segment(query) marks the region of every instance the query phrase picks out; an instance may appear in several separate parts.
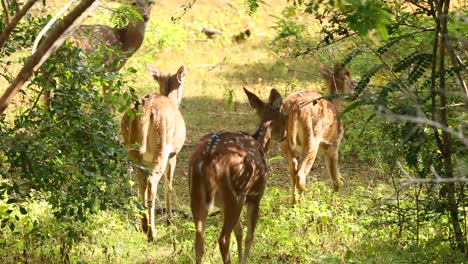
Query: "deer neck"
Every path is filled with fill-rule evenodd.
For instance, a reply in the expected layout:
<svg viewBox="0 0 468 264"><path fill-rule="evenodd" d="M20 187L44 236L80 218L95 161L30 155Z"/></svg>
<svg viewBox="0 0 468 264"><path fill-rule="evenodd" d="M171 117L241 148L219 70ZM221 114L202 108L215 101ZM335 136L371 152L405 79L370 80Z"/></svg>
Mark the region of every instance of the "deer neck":
<svg viewBox="0 0 468 264"><path fill-rule="evenodd" d="M328 91L329 95L339 95L339 92L334 77L332 77L329 82L328 87ZM343 99L342 99L338 97L330 100L334 106L337 111L337 114L341 112L343 107L342 108Z"/></svg>
<svg viewBox="0 0 468 264"><path fill-rule="evenodd" d="M255 139L260 143L265 154L267 152L269 144L271 139L272 129L271 122L273 121L269 121L265 122L261 122L256 131L252 136Z"/></svg>
<svg viewBox="0 0 468 264"><path fill-rule="evenodd" d="M177 89L175 89L171 91L167 94L167 96L173 103L179 107L181 102L183 90L183 85L182 85Z"/></svg>
<svg viewBox="0 0 468 264"><path fill-rule="evenodd" d="M123 45L123 51L129 51L133 53L137 51L141 46L143 42L146 28L146 22L144 21L138 21L136 24L130 23L124 28L123 33L122 39Z"/></svg>

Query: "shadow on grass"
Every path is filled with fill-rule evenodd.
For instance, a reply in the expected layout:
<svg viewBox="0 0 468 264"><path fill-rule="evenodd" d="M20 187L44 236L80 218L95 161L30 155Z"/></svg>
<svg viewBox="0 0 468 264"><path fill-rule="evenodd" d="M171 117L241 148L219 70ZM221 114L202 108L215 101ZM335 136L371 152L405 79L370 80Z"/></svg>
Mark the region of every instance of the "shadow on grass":
<svg viewBox="0 0 468 264"><path fill-rule="evenodd" d="M294 81L307 82L307 83L320 81L321 79L317 66L317 64L312 61L300 60L295 61L293 65L290 61L283 61L278 60L270 62L258 62L247 64L235 64L231 65L230 70L222 73L225 78L230 81L240 81L245 84L249 84L262 82L267 83L289 83Z"/></svg>

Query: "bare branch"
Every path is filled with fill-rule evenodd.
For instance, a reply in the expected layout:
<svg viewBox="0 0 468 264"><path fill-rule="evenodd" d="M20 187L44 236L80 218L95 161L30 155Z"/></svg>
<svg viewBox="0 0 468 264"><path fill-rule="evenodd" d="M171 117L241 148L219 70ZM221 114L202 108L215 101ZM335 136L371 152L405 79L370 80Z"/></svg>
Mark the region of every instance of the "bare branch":
<svg viewBox="0 0 468 264"><path fill-rule="evenodd" d="M36 51L40 41L45 34L53 25L57 20L58 18L62 16L65 11L69 9L72 4L78 0L72 0L69 2L60 10L58 12L46 25L39 33L36 38L33 44L32 51L31 53L34 54Z"/></svg>
<svg viewBox="0 0 468 264"><path fill-rule="evenodd" d="M4 10L5 15L6 19L6 24L9 24L10 20L9 10L8 7L8 2L7 4L6 0L2 0L2 3L1 3Z"/></svg>
<svg viewBox="0 0 468 264"><path fill-rule="evenodd" d="M409 172L404 169L402 165L398 160L396 163L401 172L408 178L404 179L400 179L399 182L403 185L417 184L426 183L432 183L436 184L445 183L463 183L468 182L468 178L464 177L454 178L441 178L433 166L430 167L431 172L434 174L434 178L415 178L410 175Z"/></svg>
<svg viewBox="0 0 468 264"><path fill-rule="evenodd" d="M445 183L466 183L468 182L468 178L464 177L460 177L462 178L433 178L427 179L417 178L405 179L401 179L399 182L404 185L416 184L427 183L432 183L436 184Z"/></svg>
<svg viewBox="0 0 468 264"><path fill-rule="evenodd" d="M193 6L196 2L196 0L191 0L186 4L181 6L182 10L182 13L179 15L175 17L171 17L171 21L174 23L180 20Z"/></svg>
<svg viewBox="0 0 468 264"><path fill-rule="evenodd" d="M69 29L74 23L91 5L95 4L96 0L82 0L77 6L54 27L50 33L44 40L35 53L30 56L17 76L10 84L3 95L0 99L0 113L3 113L12 99L32 74L33 72L37 70L40 66L51 54L65 39L63 34L71 33Z"/></svg>
<svg viewBox="0 0 468 264"><path fill-rule="evenodd" d="M460 57L456 55L455 50L454 50L449 37L448 37L444 39L444 46L447 50L449 54L452 64L458 69L455 72L457 79L458 82L465 100L466 101L468 102L468 88L466 83L461 73L459 72L463 69L467 70L466 69L466 66L461 62Z"/></svg>
<svg viewBox="0 0 468 264"><path fill-rule="evenodd" d="M391 121L397 121L395 120L401 121L417 123L426 125L430 126L435 129L440 129L453 136L454 136L460 140L464 145L468 147L468 138L467 140L462 132L458 132L450 128L445 126L440 123L426 118L413 116L401 115L395 114L382 108L380 108L378 114L379 114L386 118L387 118Z"/></svg>
<svg viewBox="0 0 468 264"><path fill-rule="evenodd" d="M17 26L20 21L34 4L37 0L29 0L23 7L20 11L16 13L12 21L9 23L0 36L0 51L4 46L11 33L16 26Z"/></svg>

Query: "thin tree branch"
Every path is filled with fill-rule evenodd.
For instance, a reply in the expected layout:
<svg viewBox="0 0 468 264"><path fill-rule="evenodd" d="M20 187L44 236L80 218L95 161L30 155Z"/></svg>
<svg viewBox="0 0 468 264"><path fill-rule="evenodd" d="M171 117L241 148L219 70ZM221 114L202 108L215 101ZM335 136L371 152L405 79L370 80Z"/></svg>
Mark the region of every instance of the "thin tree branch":
<svg viewBox="0 0 468 264"><path fill-rule="evenodd" d="M410 0L408 2L418 7L422 10L426 12L426 13L430 12L430 9L418 3L418 1Z"/></svg>
<svg viewBox="0 0 468 264"><path fill-rule="evenodd" d="M436 90L436 86L437 56L439 38L440 26L440 22L436 15L434 0L430 0L429 2L431 9L431 14L436 23L436 26L434 30L434 35L433 52L431 68L431 118L433 122L437 122L436 107L436 98L437 94ZM436 143L439 149L442 148L443 144L439 133L436 127L433 127L434 136L436 141Z"/></svg>
<svg viewBox="0 0 468 264"><path fill-rule="evenodd" d="M37 0L29 0L23 7L19 12L17 12L11 22L9 23L0 36L0 51L4 46L7 40L14 29L18 24L20 21L34 4Z"/></svg>
<svg viewBox="0 0 468 264"><path fill-rule="evenodd" d="M468 178L464 177L454 178L442 178L432 165L430 169L434 176L434 178L415 178L410 175L409 172L404 169L402 165L398 160L396 163L401 172L408 178L404 179L400 179L399 182L403 185L417 184L426 183L432 183L436 184L445 183L463 183L468 182Z"/></svg>
<svg viewBox="0 0 468 264"><path fill-rule="evenodd" d="M17 93L32 74L35 71L40 67L41 63L43 63L59 45L56 45L61 41L63 44L64 39L62 34L70 33L69 27L73 25L76 20L92 5L95 4L96 0L82 0L77 6L54 27L50 33L44 40L35 53L28 58L24 66L17 76L12 82L0 99L0 114L4 112L10 102Z"/></svg>
<svg viewBox="0 0 468 264"><path fill-rule="evenodd" d="M6 20L6 24L9 24L10 20L10 16L8 6L8 4L6 0L2 0L1 3L4 10Z"/></svg>
<svg viewBox="0 0 468 264"><path fill-rule="evenodd" d="M411 122L416 123L427 125L432 127L435 129L440 129L453 136L454 136L460 140L464 145L468 147L468 140L464 135L462 132L458 132L438 122L436 122L427 118L417 117L413 116L401 115L395 114L385 110L386 109L378 109L381 110L377 113L379 114L386 118L387 118L392 121L398 120L399 121Z"/></svg>
<svg viewBox="0 0 468 264"><path fill-rule="evenodd" d="M45 34L53 25L58 18L63 15L64 12L69 9L72 4L78 0L72 0L69 2L63 7L57 13L46 25L39 33L36 38L33 44L32 51L31 53L33 54L35 53L40 41Z"/></svg>

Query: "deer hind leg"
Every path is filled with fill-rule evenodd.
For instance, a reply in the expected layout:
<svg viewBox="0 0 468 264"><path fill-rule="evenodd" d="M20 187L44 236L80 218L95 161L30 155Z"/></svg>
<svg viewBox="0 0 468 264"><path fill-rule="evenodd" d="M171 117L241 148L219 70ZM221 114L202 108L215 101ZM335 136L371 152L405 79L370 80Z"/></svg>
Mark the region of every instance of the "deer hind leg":
<svg viewBox="0 0 468 264"><path fill-rule="evenodd" d="M224 219L223 223L223 227L218 241L221 253L224 263L227 264L231 263L230 255L229 251L230 241L231 234L234 228L238 223L242 207L242 203L239 201L237 201L233 194L228 194L230 195L223 194L224 198L224 204L223 215Z"/></svg>
<svg viewBox="0 0 468 264"><path fill-rule="evenodd" d="M241 261L243 253L242 241L243 237L243 228L241 222L239 217L239 219L234 227L234 231L237 243L238 251L238 256L239 262Z"/></svg>
<svg viewBox="0 0 468 264"><path fill-rule="evenodd" d="M147 182L146 195L148 199L146 200L150 201L150 205L147 209L147 214L149 217L149 226L147 234L149 242L154 240L156 236L155 221L155 212L157 193L157 188L160 180L162 176L162 174L161 170L154 168L152 174L149 178L148 176Z"/></svg>
<svg viewBox="0 0 468 264"><path fill-rule="evenodd" d="M166 208L167 216L168 220L170 220L172 215L172 205L171 200L173 189L172 183L174 175L177 160L177 156L175 154L174 156L170 158L168 163L168 167L166 171L166 191L165 195L166 201Z"/></svg>
<svg viewBox="0 0 468 264"><path fill-rule="evenodd" d="M340 174L338 164L338 148L336 147L331 147L325 154L325 161L327 169L327 172L330 177L332 181L334 191L339 191L340 187L340 183L339 182L340 178Z"/></svg>
<svg viewBox="0 0 468 264"><path fill-rule="evenodd" d="M196 232L195 241L196 263L201 264L204 252L204 233L207 215L208 215L208 209L203 196L199 199L192 199L191 206Z"/></svg>
<svg viewBox="0 0 468 264"><path fill-rule="evenodd" d="M254 237L254 233L258 222L259 214L259 210L260 200L259 200L255 202L248 202L247 205L247 235L245 243L245 249L244 254L241 261L239 262L242 264L246 264L249 256L251 247L253 243Z"/></svg>
<svg viewBox="0 0 468 264"><path fill-rule="evenodd" d="M296 182L297 186L296 187L301 195L302 196L305 189L306 183L306 178L309 172L312 168L316 158L318 152L319 144L314 141L316 140L311 139L309 143L310 144L307 144L305 149L298 163L298 168Z"/></svg>
<svg viewBox="0 0 468 264"><path fill-rule="evenodd" d="M297 159L293 154L287 143L283 143L282 146L283 154L287 157L289 170L292 186L292 202L293 204L297 202L297 199L298 191L296 187L297 185L296 181L297 177L297 166L298 164Z"/></svg>
<svg viewBox="0 0 468 264"><path fill-rule="evenodd" d="M139 198L142 203L144 208L148 208L147 203L148 199L146 190L147 188L147 179L144 168L138 167L137 166L136 171L135 180L138 187L139 197ZM141 226L144 233L148 232L149 219L146 211L142 216L141 221Z"/></svg>

